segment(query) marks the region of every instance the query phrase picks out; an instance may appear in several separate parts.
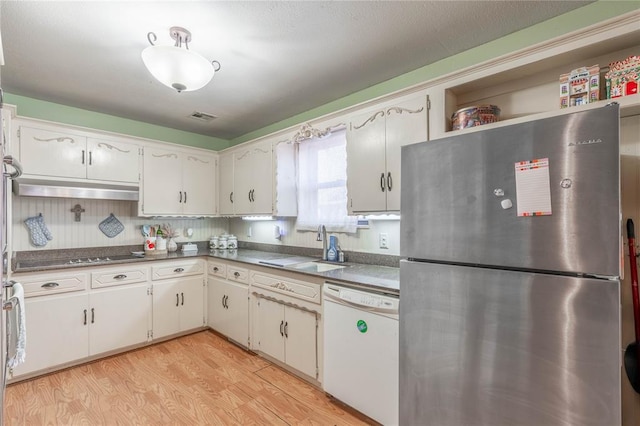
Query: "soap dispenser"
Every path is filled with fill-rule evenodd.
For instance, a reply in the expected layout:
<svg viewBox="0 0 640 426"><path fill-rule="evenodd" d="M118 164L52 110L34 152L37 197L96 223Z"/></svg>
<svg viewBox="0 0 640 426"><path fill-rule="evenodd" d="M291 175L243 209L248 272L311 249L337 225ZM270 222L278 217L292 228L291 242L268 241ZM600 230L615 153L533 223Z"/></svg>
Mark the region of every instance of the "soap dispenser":
<svg viewBox="0 0 640 426"><path fill-rule="evenodd" d="M336 236L330 236L329 247L327 254L327 260L330 261L334 261L334 262L338 260L337 238Z"/></svg>

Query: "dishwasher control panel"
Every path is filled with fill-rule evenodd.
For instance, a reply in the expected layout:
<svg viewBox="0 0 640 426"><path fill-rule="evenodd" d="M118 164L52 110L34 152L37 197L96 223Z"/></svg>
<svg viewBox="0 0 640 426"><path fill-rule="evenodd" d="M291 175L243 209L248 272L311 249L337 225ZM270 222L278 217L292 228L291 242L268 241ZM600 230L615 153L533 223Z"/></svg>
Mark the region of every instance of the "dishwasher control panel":
<svg viewBox="0 0 640 426"><path fill-rule="evenodd" d="M369 308L373 310L378 310L387 313L398 313L399 298L397 297L382 295L362 290L357 290L336 285L330 284L325 284L324 291L325 299L345 302L352 305L356 305L363 308Z"/></svg>

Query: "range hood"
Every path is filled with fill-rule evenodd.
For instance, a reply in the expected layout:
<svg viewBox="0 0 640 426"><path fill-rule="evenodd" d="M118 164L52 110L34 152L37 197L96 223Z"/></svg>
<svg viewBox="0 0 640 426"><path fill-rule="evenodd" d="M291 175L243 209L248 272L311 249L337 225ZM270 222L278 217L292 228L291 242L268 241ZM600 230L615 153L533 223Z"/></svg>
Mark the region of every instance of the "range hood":
<svg viewBox="0 0 640 426"><path fill-rule="evenodd" d="M13 189L13 193L18 196L46 197L65 198L96 199L134 201L139 201L139 188L135 186L129 186L101 184L82 182L76 182L32 179L30 178L23 178L12 181Z"/></svg>

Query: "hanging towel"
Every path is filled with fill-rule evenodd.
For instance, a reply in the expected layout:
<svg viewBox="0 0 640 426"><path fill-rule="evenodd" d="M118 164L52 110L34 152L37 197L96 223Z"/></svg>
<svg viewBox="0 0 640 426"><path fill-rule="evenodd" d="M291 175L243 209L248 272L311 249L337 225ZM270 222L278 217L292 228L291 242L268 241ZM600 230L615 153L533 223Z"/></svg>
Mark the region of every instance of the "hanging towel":
<svg viewBox="0 0 640 426"><path fill-rule="evenodd" d="M13 308L9 311L8 320L8 355L7 364L8 368L14 368L24 362L26 357L26 324L24 298L24 291L21 283L14 283L12 287L14 292L7 302L12 304Z"/></svg>

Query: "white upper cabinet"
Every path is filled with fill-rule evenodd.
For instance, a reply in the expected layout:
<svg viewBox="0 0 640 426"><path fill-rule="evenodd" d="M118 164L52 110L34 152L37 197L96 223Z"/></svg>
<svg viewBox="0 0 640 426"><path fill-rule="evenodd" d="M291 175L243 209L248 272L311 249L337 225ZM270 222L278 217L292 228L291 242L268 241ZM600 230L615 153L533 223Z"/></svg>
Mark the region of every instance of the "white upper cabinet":
<svg viewBox="0 0 640 426"><path fill-rule="evenodd" d="M141 211L142 215L216 215L216 154L208 154L198 151L191 152L175 151L170 149L150 147L145 147L143 165L143 201Z"/></svg>
<svg viewBox="0 0 640 426"><path fill-rule="evenodd" d="M272 181L272 149L270 141L258 142L234 152L234 182L233 201L235 214L261 214L272 215L272 194L273 190Z"/></svg>
<svg viewBox="0 0 640 426"><path fill-rule="evenodd" d="M394 211L400 211L400 170L401 146L426 141L428 137L428 97L424 95L416 98L390 104L377 110L353 117L350 123L347 134L347 170L348 208L350 213Z"/></svg>
<svg viewBox="0 0 640 426"><path fill-rule="evenodd" d="M19 154L25 175L81 179L138 184L139 180L139 146L122 138L118 139L101 138L89 136L84 132L69 130L61 126L41 125L43 126L20 125L18 131L20 147Z"/></svg>
<svg viewBox="0 0 640 426"><path fill-rule="evenodd" d="M219 214L226 216L234 214L233 195L234 197L234 157L233 152L227 152L219 156L218 180L219 184L218 199Z"/></svg>
<svg viewBox="0 0 640 426"><path fill-rule="evenodd" d="M113 141L95 138L87 138L87 145L88 158L87 163L87 178L96 180L117 181L135 183L139 183L139 150L138 146L127 143Z"/></svg>
<svg viewBox="0 0 640 426"><path fill-rule="evenodd" d="M256 215L295 216L297 210L295 152L294 145L288 140L277 140L271 139L244 145L220 155L219 184L219 211L221 215Z"/></svg>

